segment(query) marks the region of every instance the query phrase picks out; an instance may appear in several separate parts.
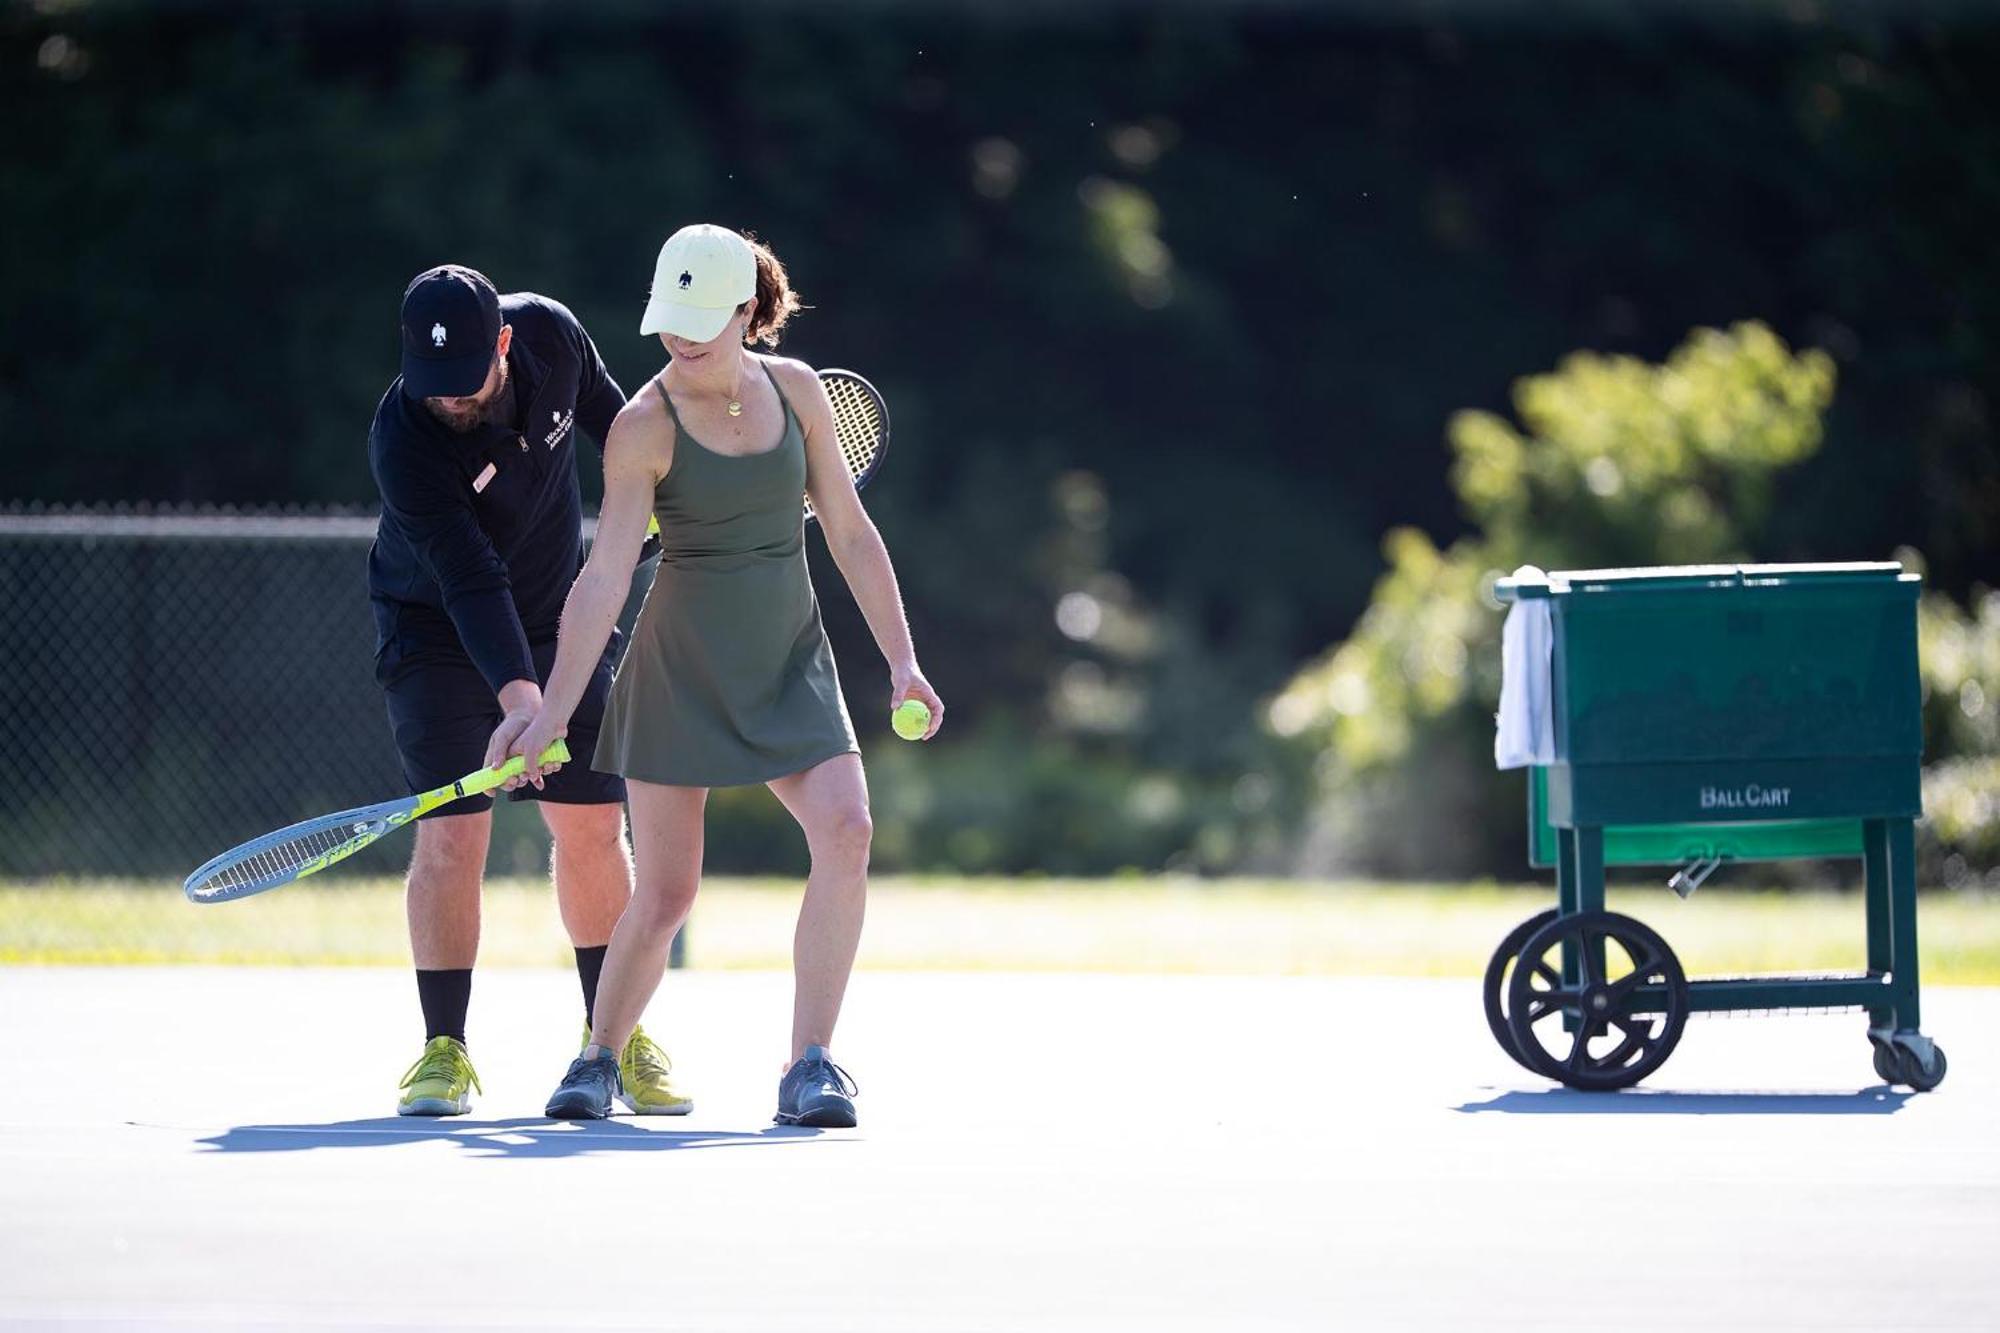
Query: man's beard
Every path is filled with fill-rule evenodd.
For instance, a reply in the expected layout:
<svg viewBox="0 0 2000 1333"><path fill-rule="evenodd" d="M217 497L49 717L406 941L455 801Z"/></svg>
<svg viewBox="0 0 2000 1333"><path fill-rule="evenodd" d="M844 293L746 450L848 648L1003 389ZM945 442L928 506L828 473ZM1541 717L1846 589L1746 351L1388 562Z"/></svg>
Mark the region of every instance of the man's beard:
<svg viewBox="0 0 2000 1333"><path fill-rule="evenodd" d="M507 361L503 358L499 360L501 386L487 402L469 411L458 413L447 412L436 399L424 399L424 405L433 417L455 433L467 434L493 424L510 422L513 416L514 390Z"/></svg>

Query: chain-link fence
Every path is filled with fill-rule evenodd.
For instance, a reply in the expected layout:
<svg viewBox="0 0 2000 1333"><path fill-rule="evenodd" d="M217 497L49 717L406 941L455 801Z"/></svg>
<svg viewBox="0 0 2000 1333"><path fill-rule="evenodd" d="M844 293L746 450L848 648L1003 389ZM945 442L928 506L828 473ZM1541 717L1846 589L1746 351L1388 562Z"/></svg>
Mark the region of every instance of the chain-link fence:
<svg viewBox="0 0 2000 1333"><path fill-rule="evenodd" d="M376 519L365 515L0 513L0 710L9 780L0 796L0 880L170 878L175 881L220 849L298 819L401 795L405 789L373 672L373 623L367 600L365 562ZM496 871L534 870L547 846L537 819L517 809L496 825ZM407 863L408 845L385 839L329 875L394 875Z"/></svg>
<svg viewBox="0 0 2000 1333"><path fill-rule="evenodd" d="M13 775L0 810L0 877L178 877L224 847L296 819L401 793L402 783L371 669L373 638L363 564L376 525L367 517L311 516L62 514L0 516L0 664L0 715ZM399 851L378 847L356 858L355 872L391 872Z"/></svg>

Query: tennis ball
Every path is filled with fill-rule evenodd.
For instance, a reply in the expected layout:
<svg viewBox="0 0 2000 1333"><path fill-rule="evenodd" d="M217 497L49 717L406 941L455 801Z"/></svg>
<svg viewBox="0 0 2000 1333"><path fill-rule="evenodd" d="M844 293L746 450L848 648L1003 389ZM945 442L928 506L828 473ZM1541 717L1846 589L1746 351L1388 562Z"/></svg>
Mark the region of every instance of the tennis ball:
<svg viewBox="0 0 2000 1333"><path fill-rule="evenodd" d="M892 712L892 727L896 734L904 739L914 741L922 738L928 729L932 717L927 706L920 700L912 698L906 700Z"/></svg>

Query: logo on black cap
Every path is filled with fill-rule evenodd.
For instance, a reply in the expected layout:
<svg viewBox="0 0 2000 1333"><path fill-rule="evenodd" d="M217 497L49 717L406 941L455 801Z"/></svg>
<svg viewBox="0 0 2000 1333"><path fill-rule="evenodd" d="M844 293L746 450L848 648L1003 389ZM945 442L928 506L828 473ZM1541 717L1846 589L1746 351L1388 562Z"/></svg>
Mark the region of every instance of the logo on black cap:
<svg viewBox="0 0 2000 1333"><path fill-rule="evenodd" d="M445 346L447 335L445 328L441 323L436 323L431 330L432 346L441 348Z"/></svg>

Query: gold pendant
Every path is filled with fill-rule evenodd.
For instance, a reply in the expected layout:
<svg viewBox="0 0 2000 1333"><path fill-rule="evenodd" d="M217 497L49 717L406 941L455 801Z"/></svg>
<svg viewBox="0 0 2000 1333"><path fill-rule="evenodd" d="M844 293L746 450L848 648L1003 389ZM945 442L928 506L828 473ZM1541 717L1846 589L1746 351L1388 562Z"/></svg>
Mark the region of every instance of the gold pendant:
<svg viewBox="0 0 2000 1333"><path fill-rule="evenodd" d="M739 417L743 409L741 401L731 401L727 405L727 412L732 417Z"/></svg>

